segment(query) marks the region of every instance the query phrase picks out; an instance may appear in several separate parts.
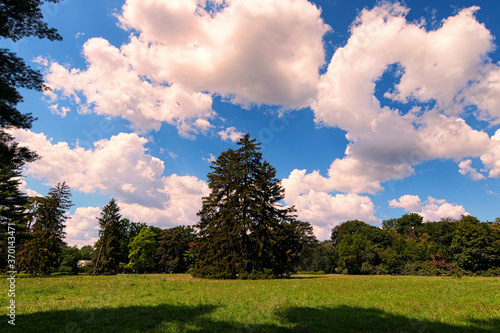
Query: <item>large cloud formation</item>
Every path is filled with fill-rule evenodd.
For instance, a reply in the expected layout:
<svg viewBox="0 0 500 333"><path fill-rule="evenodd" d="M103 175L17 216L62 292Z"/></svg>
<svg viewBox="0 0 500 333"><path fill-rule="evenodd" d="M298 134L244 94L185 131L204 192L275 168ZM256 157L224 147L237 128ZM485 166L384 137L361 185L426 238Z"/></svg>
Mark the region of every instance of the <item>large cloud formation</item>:
<svg viewBox="0 0 500 333"><path fill-rule="evenodd" d="M420 197L415 195L405 195L397 199L389 200L389 206L393 208L402 208L407 212L415 212L421 214L425 222L435 222L440 220L443 218L449 218L458 219L463 215L469 215L463 206L450 204L443 199L436 199L432 197L428 197L426 201L422 204Z"/></svg>
<svg viewBox="0 0 500 333"><path fill-rule="evenodd" d="M336 191L350 193L375 193L383 190L382 182L389 180L405 178L414 174L414 167L423 162L435 159L452 159L459 163L461 173L476 180L483 179L484 175L471 167L471 158L480 158L484 166L482 170L492 177L499 177L499 130L491 139L487 133L471 128L461 116L465 107L471 105L477 106L476 117L497 124L500 116L498 112L499 66L490 63L487 55L494 47L492 36L485 26L476 20L474 14L480 8L474 7L463 9L457 14L444 20L438 30L426 31L425 22L414 23L406 20L408 9L398 4L385 3L370 10L364 9L351 27L351 35L346 45L336 50L325 74L319 79L317 99L311 104L318 124L344 129L349 143L344 157L335 159L330 166L327 176L322 176L318 170L307 174L302 170L293 171L285 184L300 182L303 190L295 197L310 196L312 191L325 194ZM383 105L381 96L375 94L378 82L387 71L393 71L396 76L394 83L383 95L384 103L388 101L393 104ZM312 202L306 209L314 207ZM330 200L336 199L330 195ZM296 200L290 203L300 203Z"/></svg>
<svg viewBox="0 0 500 333"><path fill-rule="evenodd" d="M437 29L427 30L425 22L409 22L406 18L409 9L397 3L384 2L371 9L364 9L351 26L348 42L335 51L324 74L318 74L325 63L323 37L331 28L322 21L320 9L306 0L127 0L117 16L121 27L131 33L128 42L118 47L101 38L92 38L85 43L83 53L88 65L83 69L71 68L55 62L47 63L47 82L53 89L45 92L51 99L53 112L64 115L70 112L63 100L70 99L81 113L91 112L128 119L139 134L158 129L164 123L176 126L180 135L191 138L214 129L217 115L212 103L215 95L245 108L255 105L275 105L285 109L312 108L318 125L339 128L345 131L349 143L343 157L334 159L325 174L319 171L293 170L283 184L286 190L285 204L297 206L299 217L314 222L318 234L325 235L329 228L346 219L357 218L374 223L379 222L371 199L362 193L374 194L381 191L385 181L413 176L417 165L435 159L452 159L457 163L459 172L478 181L487 177L500 177L500 129L491 138L486 132L473 128L462 118L465 110L472 110L477 119L496 125L500 124L500 66L491 62L488 55L494 48L493 37L486 27L475 19L476 7L466 8L444 20ZM124 211L147 220L189 221L193 214L189 201L198 200L207 190L206 183L189 176L163 176L163 162L145 152L146 139L136 134L119 134L108 140L97 141L93 149L71 148L65 143L53 144L41 134L18 132L22 142L31 142L36 150L50 157L29 166L28 172L53 182L60 178L68 181L73 187L85 192L97 191L118 194ZM419 209L426 212L437 206L433 218L449 212L445 203L431 197ZM215 132L222 140L235 140L241 133L232 127ZM113 158L123 163L123 170L113 170L106 162ZM379 83L386 74L394 76L392 85L388 87ZM471 166L480 162L484 166L478 170ZM121 148L125 155L116 153Z"/></svg>
<svg viewBox="0 0 500 333"><path fill-rule="evenodd" d="M209 120L215 116L212 106L212 95L218 95L232 102L243 106L269 104L295 109L306 107L315 95L319 68L325 63L322 37L329 28L321 19L319 9L305 0L169 0L127 0L118 16L122 28L132 31L129 42L118 48L101 38L92 38L85 43L83 52L88 64L85 70L67 68L56 62L52 63L48 71L47 83L54 90L46 92L55 101L61 98L70 98L79 105L80 112L93 111L97 113L122 117L132 122L132 126L140 131L158 130L163 122L177 126L180 134L189 137L212 128Z"/></svg>
<svg viewBox="0 0 500 333"><path fill-rule="evenodd" d="M95 142L92 150L76 146L72 148L65 142L53 143L42 133L34 133L28 130L10 130L19 143L38 153L42 158L29 164L26 173L38 178L45 179L50 186L65 181L72 189L87 193L97 192L117 196L122 212L136 221L148 222L163 227L171 227L181 224L190 225L196 222L196 213L201 205L201 197L208 195L208 187L205 182L192 176L180 176L175 174L164 176L164 162L146 153L145 145L147 140L134 133L130 134L123 133ZM82 217L89 210L75 214ZM76 221L83 221L80 217Z"/></svg>

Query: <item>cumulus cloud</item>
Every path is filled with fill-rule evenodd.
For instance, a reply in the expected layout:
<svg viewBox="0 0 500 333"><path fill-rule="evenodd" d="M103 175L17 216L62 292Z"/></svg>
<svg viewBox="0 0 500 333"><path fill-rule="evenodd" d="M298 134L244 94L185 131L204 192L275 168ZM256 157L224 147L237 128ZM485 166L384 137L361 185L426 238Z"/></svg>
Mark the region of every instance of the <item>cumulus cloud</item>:
<svg viewBox="0 0 500 333"><path fill-rule="evenodd" d="M381 183L388 180L405 178L414 174L414 166L429 160L444 158L458 160L468 157L481 157L485 167L491 170L495 169L492 156L491 141L487 133L473 129L460 116L467 99L465 95L470 83L483 77L487 55L493 48L493 38L488 30L474 18L474 13L480 8L474 7L464 9L456 15L443 20L441 27L429 32L421 23L409 23L405 17L409 9L397 4L385 3L370 10L364 9L351 28L351 35L346 45L336 50L324 75L320 78L317 97L311 105L317 123L325 126L338 127L346 131L346 138L350 141L343 158L333 160L326 177L314 172L304 176L304 181L314 189L360 193L375 193L383 189ZM377 82L394 64L398 65L399 80L384 94L384 98L400 103L422 103L435 102L430 106L412 108L408 111L383 106L375 94ZM497 174L490 171L490 176Z"/></svg>
<svg viewBox="0 0 500 333"><path fill-rule="evenodd" d="M191 176L180 176L175 174L168 176L163 176L164 162L148 154L144 146L148 141L134 133L129 134L123 133L95 142L93 149L86 149L79 147L70 148L66 142L60 142L55 144L42 133L35 133L28 130L14 129L10 131L19 143L37 152L42 158L27 165L26 174L42 179L46 179L48 184L52 185L65 181L72 189L87 193L97 192L116 196L124 212L134 220L143 222L154 223L163 226L174 226L180 224L193 224L196 220L196 212L201 208L201 197L207 195L208 187L205 182Z"/></svg>
<svg viewBox="0 0 500 333"><path fill-rule="evenodd" d="M237 131L235 127L230 127L226 129L217 133L221 138L221 139L225 141L230 140L233 142L234 142L238 141L242 136L243 138L244 133Z"/></svg>
<svg viewBox="0 0 500 333"><path fill-rule="evenodd" d="M196 213L201 209L202 203L202 197L209 195L209 189L205 182L200 180L193 176L180 176L175 174L163 179L164 183L163 191L169 194L170 198L168 205L166 204L162 207L148 207L135 203L118 202L124 215L130 216L134 221L151 223L158 227L167 228L173 227L179 225L194 225L198 220Z"/></svg>
<svg viewBox="0 0 500 333"><path fill-rule="evenodd" d="M415 211L420 210L421 206L421 201L419 197L415 195L404 195L398 199L394 199L390 201L389 202L389 206L395 208L402 208L406 210L407 211Z"/></svg>
<svg viewBox="0 0 500 333"><path fill-rule="evenodd" d="M20 179L20 183L19 188L20 192L25 193L30 197L32 197L43 196L37 192L28 188L27 187L27 183L24 179Z"/></svg>
<svg viewBox="0 0 500 333"><path fill-rule="evenodd" d="M489 169L489 177L500 178L500 130L497 130L495 134L491 138L491 142L488 151L481 156L481 160L485 166L488 171Z"/></svg>
<svg viewBox="0 0 500 333"><path fill-rule="evenodd" d="M100 216L100 207L78 207L74 214L70 215L68 220L66 222L66 229L65 227L66 236L65 240L69 246L77 246L80 248L85 245L91 245L93 246L98 239L98 222L96 218Z"/></svg>
<svg viewBox="0 0 500 333"><path fill-rule="evenodd" d="M181 135L189 137L210 127L208 120L213 116L211 97L207 94L190 90L178 83L152 82L147 79L130 64L129 60L121 50L109 44L107 40L100 38L94 38L87 41L84 45L83 53L86 58L88 65L87 70L69 69L57 63L52 63L46 76L47 83L53 90L45 92L54 100L65 98L70 98L78 105L80 113L86 113L92 110L96 113L111 116L118 116L131 121L133 127L140 132L151 130L159 130L162 122L166 122L177 127Z"/></svg>
<svg viewBox="0 0 500 333"><path fill-rule="evenodd" d="M314 185L314 176L321 177L318 173L313 173L313 176L305 174L306 170L294 170L288 179L283 179L282 184L285 190L285 203L289 206L296 206L298 218L310 222L314 227L314 231L317 237L322 240L329 238L332 228L339 224L348 220L357 219L370 223L380 223L380 220L374 216L375 211L375 207L370 198L366 196L362 196L352 193L345 194L339 193L333 195L319 186L320 190L313 189Z"/></svg>
<svg viewBox="0 0 500 333"><path fill-rule="evenodd" d="M472 160L468 159L467 160L461 161L458 166L459 166L459 172L463 175L469 175L470 178L474 180L481 180L485 178L483 174L479 173L476 169L472 167Z"/></svg>
<svg viewBox="0 0 500 333"><path fill-rule="evenodd" d="M478 118L489 122L496 125L500 123L500 64L489 64L484 70L484 74L472 84L469 88L465 90L464 97L467 103L478 106Z"/></svg>
<svg viewBox="0 0 500 333"><path fill-rule="evenodd" d="M397 199L389 200L389 206L393 208L402 208L407 212L416 212L423 216L424 222L433 221L438 221L444 218L449 218L458 219L463 215L469 215L463 206L450 204L445 199L436 199L429 196L425 202L421 202L421 199L415 195L405 195Z"/></svg>
<svg viewBox="0 0 500 333"><path fill-rule="evenodd" d="M212 106L212 96L217 95L242 106L269 104L293 109L305 107L315 95L319 68L325 63L322 37L330 28L321 20L319 8L305 0L238 0L226 1L174 0L170 1L154 0L149 1L127 0L118 16L121 28L132 31L129 42L117 48L102 38L91 38L84 44L83 53L87 61L87 69L66 68L58 63L51 63L46 79L53 90L45 92L55 101L62 98L70 98L78 105L80 112L93 111L97 113L122 117L132 122L133 127L140 131L158 130L163 121L176 126L182 135L191 137L212 127L209 120L215 116Z"/></svg>

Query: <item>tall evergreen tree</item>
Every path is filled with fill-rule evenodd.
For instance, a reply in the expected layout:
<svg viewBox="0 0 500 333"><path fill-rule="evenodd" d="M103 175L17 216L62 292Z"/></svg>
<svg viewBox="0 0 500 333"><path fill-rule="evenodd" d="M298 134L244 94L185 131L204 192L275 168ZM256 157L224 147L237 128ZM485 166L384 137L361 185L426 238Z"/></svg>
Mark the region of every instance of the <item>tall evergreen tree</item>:
<svg viewBox="0 0 500 333"><path fill-rule="evenodd" d="M193 276L219 278L235 278L239 275L254 272L266 272L276 276L284 273L289 268L282 262L291 260L290 256L283 257L283 253L300 253L301 249L300 244L305 238L299 234L310 234L312 230L311 226L304 228L296 228L290 227L295 220L294 209L284 207L279 203L285 196L280 180L276 178L276 170L266 161L262 160L259 144L247 134L239 140L237 150L229 149L223 152L211 166L212 171L208 175L208 184L211 191L210 195L204 198L202 209L198 214L200 221L197 225L199 232L197 248L199 254L193 272Z"/></svg>
<svg viewBox="0 0 500 333"><path fill-rule="evenodd" d="M5 267L7 255L3 252L7 249L6 236L8 227L7 223L12 223L16 230L16 240L18 251L22 251L22 245L25 235L25 220L29 218L25 207L27 203L27 197L19 191L22 164L33 161L39 156L25 148L19 147L12 136L3 130L8 127L30 128L34 118L31 114L23 114L16 107L23 99L18 89L23 88L41 91L49 88L43 85L43 77L40 72L32 69L20 58L14 53L4 48L0 48L0 268ZM25 37L34 36L51 40L61 40L61 37L54 28L49 28L44 21L40 6L47 1L39 0L0 0L0 39L9 39L17 41ZM60 0L47 0L54 3Z"/></svg>
<svg viewBox="0 0 500 333"><path fill-rule="evenodd" d="M124 232L123 221L121 217L120 210L114 198L112 198L109 203L102 208L98 221L99 225L99 239L96 244L96 256L94 259L94 274L117 274L119 267L122 245L122 240L124 237Z"/></svg>
<svg viewBox="0 0 500 333"><path fill-rule="evenodd" d="M34 213L34 222L31 228L30 233L31 239L27 241L23 249L20 254L22 268L30 275L47 275L53 270L58 267L60 257L65 244L63 239L65 235L64 229L67 217L65 214L72 205L70 198L71 195L69 187L64 183L51 188L47 196L39 199L39 202Z"/></svg>

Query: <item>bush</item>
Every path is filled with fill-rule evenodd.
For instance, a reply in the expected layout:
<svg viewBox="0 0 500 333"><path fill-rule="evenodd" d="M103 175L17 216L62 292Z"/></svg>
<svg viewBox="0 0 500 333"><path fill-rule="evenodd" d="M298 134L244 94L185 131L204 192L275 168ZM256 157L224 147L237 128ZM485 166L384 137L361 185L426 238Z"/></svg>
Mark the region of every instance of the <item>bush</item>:
<svg viewBox="0 0 500 333"><path fill-rule="evenodd" d="M247 279L252 280L256 280L271 279L276 278L273 273L271 269L264 269L263 271L251 270L253 271L249 273L247 272L242 272L238 274L238 279L247 280Z"/></svg>
<svg viewBox="0 0 500 333"><path fill-rule="evenodd" d="M297 274L301 274L314 275L323 275L327 273L324 271L298 271Z"/></svg>
<svg viewBox="0 0 500 333"><path fill-rule="evenodd" d="M500 275L500 267L495 267L497 268L491 268L487 270L482 272L481 276L486 277L499 277Z"/></svg>

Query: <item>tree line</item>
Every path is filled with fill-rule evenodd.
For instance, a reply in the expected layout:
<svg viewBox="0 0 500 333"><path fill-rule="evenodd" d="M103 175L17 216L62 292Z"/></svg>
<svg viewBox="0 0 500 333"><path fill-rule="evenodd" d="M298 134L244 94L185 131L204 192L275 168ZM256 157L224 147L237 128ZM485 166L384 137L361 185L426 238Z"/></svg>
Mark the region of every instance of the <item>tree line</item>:
<svg viewBox="0 0 500 333"><path fill-rule="evenodd" d="M500 276L500 217L493 222L482 222L470 215L464 216L457 220L450 218L435 222L423 222L422 216L416 213L405 214L400 218L383 221L381 229L358 220L347 221L334 228L330 240L311 244L304 250L298 269L304 271L321 271L326 273L359 274L431 275L447 275L458 276L467 275Z"/></svg>
<svg viewBox="0 0 500 333"><path fill-rule="evenodd" d="M91 265L81 268L86 272L96 274L115 274L119 272L190 272L197 277L233 279L238 278L264 278L284 276L299 270L332 273L359 274L415 274L420 275L457 274L500 275L500 219L493 223L481 222L472 216L464 216L459 220L444 220L432 223L424 223L418 214L407 214L398 219L387 220L378 228L357 220L345 222L333 229L331 240L324 242L317 241L308 222L298 220L294 208L283 206L284 190L274 168L262 158L259 144L247 134L239 140L237 149L227 149L211 164L211 172L207 175L210 194L205 197L195 225L163 229L122 218L115 198L103 207L97 221L99 228L99 240L92 246L68 247L65 241L66 212L72 206L70 188L64 183L52 187L46 196L30 198L21 189L22 166L41 157L25 147L21 147L5 129L12 127L29 129L35 119L31 114L23 114L16 107L23 99L18 89L23 88L41 91L50 88L44 85L41 73L32 69L14 53L7 49L0 48L0 269L4 271L21 270L30 275L47 275L53 273L75 273L79 271L78 260L89 260ZM45 2L56 3L60 0L29 0L25 1L2 1L0 8L0 38L16 41L31 36L57 41L63 38L44 22L40 7ZM10 251L15 248L15 259L11 259Z"/></svg>
<svg viewBox="0 0 500 333"><path fill-rule="evenodd" d="M151 273L180 273L189 272L196 277L227 279L245 279L276 278L298 272L315 272L349 274L444 275L471 275L500 276L500 217L494 222L482 222L468 214L458 220L450 219L424 223L421 215L414 213L404 215L400 218L383 221L381 228L356 220L344 222L332 229L331 240L320 242L314 237L310 223L297 220L294 207L283 207L284 190L274 168L262 158L259 144L247 134L238 141L238 149L227 149L212 164L208 179L210 194L203 198L202 206L198 214L199 222L193 226L180 226L164 229L122 218L117 202L114 198L104 206L96 219L99 229L99 237L94 246L68 247L64 241L65 234L66 212L72 206L69 187L63 183L53 187L45 197L30 198L22 211L19 232L19 269L30 275L47 275L54 272L76 274L80 271L92 274L116 274L120 272ZM0 264L8 271L8 263L3 255ZM77 262L83 259L87 265L79 269Z"/></svg>

